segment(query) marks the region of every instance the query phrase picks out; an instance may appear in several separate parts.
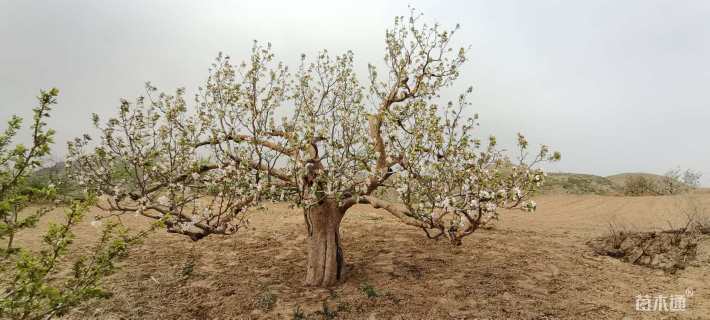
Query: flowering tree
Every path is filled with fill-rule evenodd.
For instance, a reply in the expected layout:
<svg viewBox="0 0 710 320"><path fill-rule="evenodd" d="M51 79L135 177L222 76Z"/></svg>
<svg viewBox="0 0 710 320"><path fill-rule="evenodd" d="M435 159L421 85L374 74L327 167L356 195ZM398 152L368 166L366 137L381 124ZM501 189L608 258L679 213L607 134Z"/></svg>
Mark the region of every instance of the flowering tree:
<svg viewBox="0 0 710 320"><path fill-rule="evenodd" d="M453 85L465 60L465 48L452 49L451 40L458 27L446 31L440 26L423 23L420 15L413 12L409 18L396 17L393 28L386 32L385 73L369 64L368 80L363 84L354 72L352 51L335 57L324 50L310 62L304 55L295 71L276 61L270 47L255 43L249 60L234 66L228 56L219 55L194 100L194 107L188 108L183 89L167 95L148 84L146 94L133 102L123 101L118 115L102 125L96 115L93 120L102 133L97 146L91 148L88 135L69 144L69 160L79 182L106 195L102 206L110 216L131 213L165 221L168 232L184 234L196 240L211 234L233 234L245 221L244 210L268 200L291 202L303 209L308 234L307 285L329 286L341 280L344 264L339 232L340 221L353 205L362 204L386 211L404 223L423 230L430 239L448 238L454 245L497 216L498 207L535 209L535 203L526 199L542 185L545 174L534 166L543 161L559 160L559 154L544 146L529 156L528 142L521 134L518 139L519 157L514 161L497 148L495 137L484 143L473 136L478 117L465 117L471 87L452 102L438 104L440 92ZM399 201L389 202L375 195L384 188L398 191Z"/></svg>

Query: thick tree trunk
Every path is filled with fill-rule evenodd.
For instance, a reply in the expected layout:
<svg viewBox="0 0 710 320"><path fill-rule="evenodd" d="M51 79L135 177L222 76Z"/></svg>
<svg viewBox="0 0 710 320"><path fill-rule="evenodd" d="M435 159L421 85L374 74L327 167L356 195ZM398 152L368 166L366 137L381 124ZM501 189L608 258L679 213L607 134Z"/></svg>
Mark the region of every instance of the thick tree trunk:
<svg viewBox="0 0 710 320"><path fill-rule="evenodd" d="M306 285L324 287L334 285L344 278L344 261L340 241L339 227L343 216L338 207L336 202L331 200L326 200L322 204L305 210L304 213L308 234L307 242L308 254L306 280Z"/></svg>

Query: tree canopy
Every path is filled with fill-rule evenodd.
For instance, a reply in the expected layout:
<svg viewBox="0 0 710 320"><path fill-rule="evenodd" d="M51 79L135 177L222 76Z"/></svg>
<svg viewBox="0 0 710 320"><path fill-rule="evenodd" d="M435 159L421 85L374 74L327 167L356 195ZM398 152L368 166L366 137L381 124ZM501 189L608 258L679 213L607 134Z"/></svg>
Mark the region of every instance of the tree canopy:
<svg viewBox="0 0 710 320"><path fill-rule="evenodd" d="M323 235L338 245L333 257L341 253L336 228L345 213L352 205L365 204L388 212L407 224L421 229L431 238L447 237L454 244L495 218L499 207L533 209L537 206L527 198L543 184L544 172L535 166L541 162L558 160L561 156L544 145L532 152L525 136L517 136L518 153L513 158L498 147L495 136L482 140L475 135L479 116L470 112L471 86L449 102L441 96L443 90L451 88L459 77L461 65L466 61L467 48L453 46L452 40L459 27L449 28L423 22L422 15L413 10L408 17L396 17L392 28L385 32L384 71L369 64L365 80L355 73L353 51L335 56L324 50L311 59L303 55L295 70L276 60L270 44L254 43L249 59L236 65L229 56L220 54L211 67L206 81L190 103L183 88L171 94L161 93L148 82L145 95L130 102L123 99L117 116L102 122L96 114L92 119L102 133L94 145L88 135L69 144L69 159L77 181L105 196L102 205L108 216L132 213L163 221L170 232L188 235L195 241L211 234L232 234L245 222L245 209L267 201L288 201L304 209L309 235L319 226L313 214L333 216L337 223L323 222L336 230L335 235ZM383 190L395 190L399 197L392 202L377 196Z"/></svg>

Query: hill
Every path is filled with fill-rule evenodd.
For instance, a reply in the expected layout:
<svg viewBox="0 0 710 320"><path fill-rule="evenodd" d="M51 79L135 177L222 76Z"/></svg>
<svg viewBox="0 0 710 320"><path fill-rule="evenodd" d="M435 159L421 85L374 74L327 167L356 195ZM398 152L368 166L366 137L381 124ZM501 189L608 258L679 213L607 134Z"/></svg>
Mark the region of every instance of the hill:
<svg viewBox="0 0 710 320"><path fill-rule="evenodd" d="M584 194L607 195L658 195L671 194L668 190L667 183L669 182L665 176L656 174L637 172L615 174L605 177L595 175L578 173L549 173L542 192L548 194ZM629 193L628 188L641 188L641 186L635 185L631 187L626 184L630 181L636 184L642 183L644 190L638 194ZM683 192L690 187L677 180L676 191L672 193Z"/></svg>
<svg viewBox="0 0 710 320"><path fill-rule="evenodd" d="M543 193L583 194L609 195L620 194L622 189L617 185L608 179L597 175L574 173L549 173L543 188Z"/></svg>
<svg viewBox="0 0 710 320"><path fill-rule="evenodd" d="M33 172L28 179L28 183L30 186L37 187L45 186L51 183L54 184L60 198L65 200L83 198L83 194L80 187L73 181L66 178L66 168L64 162L59 162L50 166L42 167Z"/></svg>

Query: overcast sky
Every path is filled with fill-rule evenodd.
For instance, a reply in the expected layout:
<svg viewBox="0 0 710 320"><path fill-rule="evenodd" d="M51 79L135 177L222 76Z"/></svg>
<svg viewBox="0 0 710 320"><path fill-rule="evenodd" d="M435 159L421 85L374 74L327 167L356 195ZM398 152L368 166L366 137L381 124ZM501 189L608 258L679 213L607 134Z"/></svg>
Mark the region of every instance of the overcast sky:
<svg viewBox="0 0 710 320"><path fill-rule="evenodd" d="M384 52L384 33L395 15L406 15L408 3L422 11L428 20L451 26L460 22L461 28L455 43L472 46L458 89L474 85L473 110L481 115L481 135L496 134L501 142L512 141L516 132L524 132L532 143L546 143L563 152L563 161L550 168L555 171L583 172L602 175L638 171L662 173L676 166L703 171L705 185L710 185L710 1L411 1L198 1L0 1L0 120L15 114L28 117L39 89L54 86L60 88L59 104L50 123L58 132L56 152L63 155L67 139L90 131L90 113L95 112L106 117L115 113L120 97L134 98L141 93L146 80L168 92L179 86L193 89L205 79L208 67L220 50L239 60L246 58L254 39L272 43L278 58L293 65L302 52L311 55L324 48L335 54L353 49L359 70L364 71L368 62L380 63Z"/></svg>

